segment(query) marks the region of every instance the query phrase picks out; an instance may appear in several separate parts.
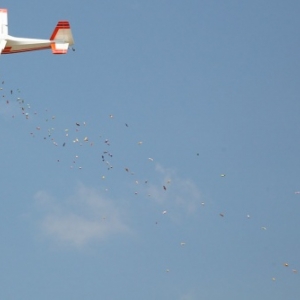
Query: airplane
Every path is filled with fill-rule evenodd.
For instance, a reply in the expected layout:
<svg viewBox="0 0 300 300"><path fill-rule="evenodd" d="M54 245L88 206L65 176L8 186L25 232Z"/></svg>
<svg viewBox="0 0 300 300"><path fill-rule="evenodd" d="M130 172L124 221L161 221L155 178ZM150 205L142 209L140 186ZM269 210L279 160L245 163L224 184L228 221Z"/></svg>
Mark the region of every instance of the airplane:
<svg viewBox="0 0 300 300"><path fill-rule="evenodd" d="M70 45L71 47L74 43L74 42L69 22L67 21L59 21L52 34L49 40L47 39L43 39L23 38L10 36L8 33L8 26L7 9L3 8L0 8L0 54L12 54L25 52L38 50L51 49L53 54L66 54Z"/></svg>

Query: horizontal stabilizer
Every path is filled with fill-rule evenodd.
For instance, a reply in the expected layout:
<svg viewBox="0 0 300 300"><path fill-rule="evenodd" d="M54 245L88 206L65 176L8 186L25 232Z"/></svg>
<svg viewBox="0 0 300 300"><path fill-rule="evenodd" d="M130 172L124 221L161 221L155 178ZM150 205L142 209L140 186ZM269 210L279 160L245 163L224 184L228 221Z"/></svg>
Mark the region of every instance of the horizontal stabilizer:
<svg viewBox="0 0 300 300"><path fill-rule="evenodd" d="M69 44L70 43L64 43L56 42L51 44L52 53L55 54L66 54L68 50Z"/></svg>

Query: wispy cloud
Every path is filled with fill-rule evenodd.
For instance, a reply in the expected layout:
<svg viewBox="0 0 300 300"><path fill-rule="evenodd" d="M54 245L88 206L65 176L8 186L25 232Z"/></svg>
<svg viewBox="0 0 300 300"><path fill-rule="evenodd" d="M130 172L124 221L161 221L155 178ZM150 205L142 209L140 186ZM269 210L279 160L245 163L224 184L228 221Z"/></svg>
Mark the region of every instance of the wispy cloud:
<svg viewBox="0 0 300 300"><path fill-rule="evenodd" d="M159 182L155 184L150 183L147 188L147 192L158 204L163 205L167 205L178 211L179 209L183 212L190 214L195 212L200 205L201 201L201 194L198 188L192 180L182 178L177 174L175 170L166 168L157 163L155 169L159 176Z"/></svg>
<svg viewBox="0 0 300 300"><path fill-rule="evenodd" d="M35 194L37 204L42 212L43 216L40 223L43 234L57 241L78 247L83 246L94 240L102 240L112 235L119 234L129 233L131 229L123 222L124 217L119 208L110 200L105 197L96 190L80 184L73 196L63 199L57 199L50 195L44 191L40 191Z"/></svg>
<svg viewBox="0 0 300 300"><path fill-rule="evenodd" d="M133 231L129 227L124 214L124 209L115 201L108 198L106 194L101 193L95 189L80 184L72 195L64 198L56 197L45 191L38 191L35 195L36 202L40 216L41 215L39 224L43 235L57 242L78 247L84 246L93 241L99 240L103 240L114 235L131 233ZM166 168L159 164L156 164L155 169L156 174L153 179L143 186L144 192L149 200L152 200L154 205L161 208L162 213L164 210L170 218L176 222L180 220L185 216L194 214L201 205L201 194L194 182L189 179L181 178L174 169ZM134 208L129 214L138 217Z"/></svg>

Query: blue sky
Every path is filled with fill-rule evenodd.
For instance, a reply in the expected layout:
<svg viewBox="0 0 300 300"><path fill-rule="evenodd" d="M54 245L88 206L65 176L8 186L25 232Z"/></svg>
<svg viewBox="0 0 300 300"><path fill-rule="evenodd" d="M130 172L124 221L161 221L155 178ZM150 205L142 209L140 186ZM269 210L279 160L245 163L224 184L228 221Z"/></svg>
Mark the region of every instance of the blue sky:
<svg viewBox="0 0 300 300"><path fill-rule="evenodd" d="M298 1L172 1L92 1L86 4L70 0L45 2L29 0L24 3L17 1L3 1L1 6L8 9L9 32L12 36L49 38L58 20L70 20L75 42L75 51L70 50L67 55L55 56L49 51L0 56L1 101L0 115L2 183L0 193L1 299L151 299L206 300L257 299L269 300L300 299L300 243L299 239L300 181L300 104L299 15L300 5Z"/></svg>

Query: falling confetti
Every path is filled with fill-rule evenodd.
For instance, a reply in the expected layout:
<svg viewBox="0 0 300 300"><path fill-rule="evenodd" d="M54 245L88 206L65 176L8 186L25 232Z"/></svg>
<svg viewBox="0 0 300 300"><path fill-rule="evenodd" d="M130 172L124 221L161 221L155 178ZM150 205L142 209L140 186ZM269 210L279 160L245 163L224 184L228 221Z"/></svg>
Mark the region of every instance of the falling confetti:
<svg viewBox="0 0 300 300"><path fill-rule="evenodd" d="M86 122L79 123L80 122L71 121L70 129L63 129L56 128L56 131L53 127L48 129L48 135L47 142L51 145L59 146L66 147L66 142L60 140L57 132L59 131L62 135L64 139L68 143L68 147L62 151L66 154L71 147L78 147L83 144L83 149L86 149L90 147L84 146L87 144L82 143L82 141L87 142L90 140L93 140L93 136L89 132L85 132L89 129L88 126L84 128L82 125L86 126ZM52 113L48 115L48 119L46 119L48 126L43 126L47 123L42 124L41 121L35 123L31 122L33 126L31 130L35 132L30 132L30 136L34 137L36 136L35 140L39 139L38 138L39 134L42 134L41 139L47 134L47 129L51 123L54 127L56 123L57 123L56 117ZM148 191L148 189L152 188L152 178L149 178L149 183L146 187L143 183L147 184L148 180L144 180L145 177L141 177L135 176L137 177L130 181L132 185L133 184L140 185L134 187L139 190L134 192L134 194L139 196L135 198L131 189L130 194L132 198L138 199L141 197L142 193L140 189L144 188L144 196L148 195L149 198L152 195ZM95 161L97 161L105 167L105 172L113 168L112 164L108 160L108 159L112 161L113 165L117 168L117 164L114 164L112 157L114 156L110 152L106 151L102 151L105 149L100 148L97 154ZM84 169L83 171L78 173L84 174L87 169L85 164L82 163L84 155L81 154L81 152L76 152L80 154L80 161L78 155L74 156L74 151L70 156L70 161L67 162L67 168L72 168L74 173L77 168L80 170ZM19 107L19 114L28 119L30 116L30 121L27 122L30 123L32 119L36 118L31 113L29 114L30 105L25 103L23 98L18 97L16 102ZM169 195L169 191L166 193L162 192L161 185L166 192L169 183L171 183L171 179L164 178L164 185L158 184L157 188L159 192L165 195ZM113 147L107 148L106 145L111 145L109 139L105 139L104 143L107 144L103 146L103 139L101 139L101 146L108 150ZM12 103L12 99L11 102L5 98L1 100L3 104L11 104L6 108L9 109ZM149 154L143 157L145 164L147 156L149 161L153 162L155 160L151 157L148 157ZM125 169L126 172L130 173L128 166L127 168L122 167L127 164L125 162L123 166L119 166L120 170ZM60 163L60 167L63 163L64 159L59 159L58 160L56 156L55 160ZM106 179L106 176L102 175L99 179L98 174L97 179L99 181ZM171 186L171 190L175 186L176 180L172 178L174 180ZM181 241L179 246L185 246L187 242ZM289 263L284 263L283 266L285 267L289 267ZM151 191L154 200L155 196L155 191ZM167 214L167 210L163 210L162 213L163 215ZM224 213L219 213L219 217L224 217ZM114 159L119 156L116 150ZM261 230L266 230L268 229L262 225ZM296 274L297 270L292 268L292 272ZM206 209L202 209L203 214L207 212ZM136 144L141 145L144 143L140 141ZM295 191L294 194L300 194L300 191ZM107 122L114 124L114 121L110 122L110 121L106 119ZM102 189L108 192L107 188L102 187ZM220 177L225 177L225 174L220 174ZM110 114L109 116L112 120L113 116L114 115ZM201 205L204 206L206 202L201 202ZM249 220L250 216L251 215L247 214L246 216ZM224 221L228 220L230 216L227 216ZM97 132L96 137L99 138L99 132ZM103 185L110 181L108 179L105 183L101 183ZM157 226L157 230L160 230L161 226ZM74 122L77 127L82 127L77 129L74 125ZM219 211L214 211L215 216ZM166 217L166 222L171 218ZM122 171L122 175L125 177L124 171ZM42 117L44 123L46 118ZM78 167L79 162L83 164ZM174 270L172 268L172 273L175 272L175 267ZM128 127L128 123L125 123L125 126ZM34 131L35 127L39 132ZM272 277L272 280L275 281L275 277ZM124 122L120 125L124 127ZM97 147L97 143L95 142L95 148ZM195 154L199 157L199 152ZM153 166L153 164L149 163L149 166ZM71 165L73 160L74 167ZM251 227L252 222L248 223ZM189 243L188 248L192 247ZM134 166L129 165L131 169ZM291 268L288 268L289 272L291 271ZM166 272L169 272L169 269L166 269ZM78 138L73 135L77 134ZM174 214L172 210L171 216ZM157 220L154 224L158 224ZM138 202L135 199L134 203ZM69 136L70 134L70 138L65 138ZM226 184L227 180L223 182ZM151 201L152 197L148 200ZM1 87L0 90L4 90ZM131 175L135 175L132 172ZM153 225L155 219L152 222ZM183 250L183 254L186 250ZM123 130L129 132L131 131ZM89 143L92 145L94 143ZM103 221L105 218L103 216ZM60 147L57 149L61 149ZM165 207L169 209L169 207ZM54 147L50 148L53 149ZM164 267L160 268L163 269ZM37 112L34 113L37 114ZM39 114L40 117L40 111ZM245 213L244 216L245 219ZM11 93L12 95L12 90ZM106 117L107 119L107 114ZM55 151L57 150L52 150ZM102 163L101 161L102 158ZM281 265L282 267L282 262ZM138 176L138 172L137 173Z"/></svg>

